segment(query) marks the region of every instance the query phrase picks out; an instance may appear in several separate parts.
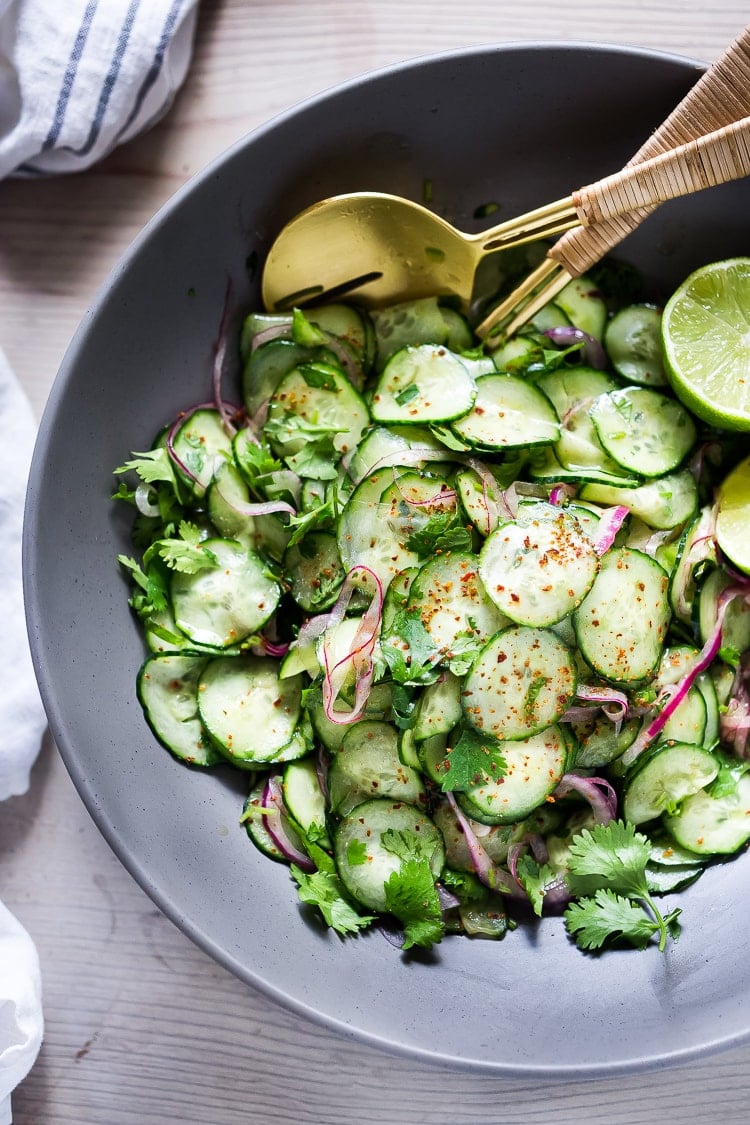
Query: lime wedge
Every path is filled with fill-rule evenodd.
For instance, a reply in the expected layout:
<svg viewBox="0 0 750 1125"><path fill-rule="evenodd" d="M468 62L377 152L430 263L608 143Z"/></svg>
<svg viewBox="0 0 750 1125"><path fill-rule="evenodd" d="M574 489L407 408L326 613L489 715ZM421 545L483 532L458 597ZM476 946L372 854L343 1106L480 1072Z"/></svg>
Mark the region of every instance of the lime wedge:
<svg viewBox="0 0 750 1125"><path fill-rule="evenodd" d="M729 561L742 572L750 574L750 456L742 461L729 473L718 490L718 503L715 532L718 545Z"/></svg>
<svg viewBox="0 0 750 1125"><path fill-rule="evenodd" d="M701 419L724 429L750 431L750 258L737 258L718 262L699 268L677 289L666 304L662 321L662 339L667 377L676 395Z"/></svg>

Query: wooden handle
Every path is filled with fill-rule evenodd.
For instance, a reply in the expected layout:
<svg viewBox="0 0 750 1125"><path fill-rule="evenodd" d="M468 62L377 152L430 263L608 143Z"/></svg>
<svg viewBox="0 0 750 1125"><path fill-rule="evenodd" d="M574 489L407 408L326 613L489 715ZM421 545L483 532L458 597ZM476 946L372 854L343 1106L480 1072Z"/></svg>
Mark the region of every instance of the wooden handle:
<svg viewBox="0 0 750 1125"><path fill-rule="evenodd" d="M718 129L750 114L750 25L747 25L722 55L712 63L673 111L640 148L628 164L634 165L687 142L700 134ZM562 265L571 277L580 276L636 228L655 208L647 207L586 227L577 227L562 236L549 251L549 257Z"/></svg>
<svg viewBox="0 0 750 1125"><path fill-rule="evenodd" d="M698 138L642 163L628 167L593 184L585 186L572 194L572 200L581 222L587 225L630 211L656 204L743 177L750 173L750 115L739 121Z"/></svg>

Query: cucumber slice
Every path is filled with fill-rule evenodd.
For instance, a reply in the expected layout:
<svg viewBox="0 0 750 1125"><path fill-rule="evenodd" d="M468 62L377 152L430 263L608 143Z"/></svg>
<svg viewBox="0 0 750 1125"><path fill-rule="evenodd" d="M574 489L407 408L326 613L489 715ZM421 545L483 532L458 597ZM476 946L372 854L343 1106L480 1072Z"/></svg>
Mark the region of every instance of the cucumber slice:
<svg viewBox="0 0 750 1125"><path fill-rule="evenodd" d="M394 354L389 360L373 392L371 410L374 421L401 424L420 424L458 419L470 410L476 397L476 387L474 379L466 366L459 357L443 346L424 344L404 348Z"/></svg>
<svg viewBox="0 0 750 1125"><path fill-rule="evenodd" d="M463 714L461 703L462 680L447 670L440 679L424 688L419 700L416 720L412 729L414 739L419 743L435 735L449 733L461 719Z"/></svg>
<svg viewBox="0 0 750 1125"><path fill-rule="evenodd" d="M306 612L315 613L328 608L334 604L346 576L341 561L335 536L327 532L312 532L286 551L283 559L284 573L290 585L290 593L295 602Z"/></svg>
<svg viewBox="0 0 750 1125"><path fill-rule="evenodd" d="M243 513L241 508L249 502L250 498L248 487L235 463L228 461L222 461L218 465L207 491L206 498L209 518L221 537L254 546L256 539L256 527L254 518Z"/></svg>
<svg viewBox="0 0 750 1125"><path fill-rule="evenodd" d="M278 584L269 574L261 557L236 540L207 539L202 546L212 551L218 561L215 567L195 573L174 573L171 580L170 592L175 621L179 628L197 645L225 648L238 643L260 630L277 608L281 592Z"/></svg>
<svg viewBox="0 0 750 1125"><path fill-rule="evenodd" d="M265 856L279 862L286 863L286 858L267 829L268 814L263 811L263 797L266 783L266 779L262 778L253 785L244 803L240 821L244 826L250 840ZM299 842L301 850L302 842Z"/></svg>
<svg viewBox="0 0 750 1125"><path fill-rule="evenodd" d="M307 837L324 847L329 847L331 843L326 826L327 817L325 796L322 790L314 761L309 757L298 760L290 761L285 767L282 780L282 789L285 805L290 815Z"/></svg>
<svg viewBox="0 0 750 1125"><path fill-rule="evenodd" d="M507 768L505 776L498 782L481 783L463 792L456 793L457 802L468 816L484 824L504 824L513 823L527 816L544 803L557 786L565 771L568 755L568 743L565 735L558 725L552 725L527 739L504 744L502 749Z"/></svg>
<svg viewBox="0 0 750 1125"><path fill-rule="evenodd" d="M210 483L218 466L232 456L232 443L225 430L221 416L218 411L211 408L201 408L190 413L176 430L172 439L172 446L175 455L193 477L184 477L196 496L201 497Z"/></svg>
<svg viewBox="0 0 750 1125"><path fill-rule="evenodd" d="M451 460L451 455L429 429L417 426L409 427L399 427L373 426L366 431L348 465L348 472L351 479L357 484L375 470L382 469L384 461L390 467L400 465L414 467L413 448L425 449L425 462ZM403 462L398 460L403 453Z"/></svg>
<svg viewBox="0 0 750 1125"><path fill-rule="evenodd" d="M700 588L697 603L698 626L701 642L705 643L714 631L717 619L717 603L721 592L732 584L731 580L722 569L717 567L707 575ZM722 648L732 653L742 653L750 648L750 607L744 598L737 597L727 607L723 619L721 636Z"/></svg>
<svg viewBox="0 0 750 1125"><path fill-rule="evenodd" d="M137 694L147 720L156 737L176 758L190 765L205 767L212 766L225 759L211 743L200 719L198 707L198 682L209 658L186 654L166 653L149 657L141 666L137 679Z"/></svg>
<svg viewBox="0 0 750 1125"><path fill-rule="evenodd" d="M334 753L339 750L348 731L354 728L356 723L337 723L327 717L320 692L307 696L306 706L315 734L327 751ZM357 722L372 720L385 720L390 718L392 710L392 683L382 682L373 685L362 716Z"/></svg>
<svg viewBox="0 0 750 1125"><path fill-rule="evenodd" d="M662 317L661 310L651 304L635 304L618 310L608 322L604 335L604 345L610 361L615 370L626 382L655 387L668 385L662 355L661 325Z"/></svg>
<svg viewBox="0 0 750 1125"><path fill-rule="evenodd" d="M441 832L445 846L445 862L448 867L457 870L474 872L475 868L465 835L450 804L445 800L441 800L433 810L432 819ZM504 863L507 859L509 849L516 837L521 835L513 825L486 825L469 817L469 825L474 833L479 839L483 848L494 863Z"/></svg>
<svg viewBox="0 0 750 1125"><path fill-rule="evenodd" d="M452 552L445 555L438 555L423 564L410 586L406 612L418 614L437 651L448 660L462 644L472 649L509 624L508 617L501 613L487 594L478 573L476 556L469 553Z"/></svg>
<svg viewBox="0 0 750 1125"><path fill-rule="evenodd" d="M385 885L392 874L401 868L402 860L388 848L386 833L392 832L412 837L423 855L429 858L431 872L436 879L442 870L444 859L444 846L441 834L424 812L405 803L376 798L359 805L355 810L342 820L335 834L334 851L337 868L343 883L354 899L369 909L383 912L388 908Z"/></svg>
<svg viewBox="0 0 750 1125"><path fill-rule="evenodd" d="M607 308L604 299L590 276L582 275L570 281L556 296L554 302L564 313L570 323L600 341L603 337L607 318Z"/></svg>
<svg viewBox="0 0 750 1125"><path fill-rule="evenodd" d="M493 375L484 375L476 378L476 397L470 412L452 423L452 429L466 444L480 449L491 450L549 444L560 438L560 423L553 406L538 388L520 377L498 373Z"/></svg>
<svg viewBox="0 0 750 1125"><path fill-rule="evenodd" d="M309 464L308 447L315 439L316 433L329 431L334 450L341 455L355 449L369 421L368 409L361 397L340 369L330 366L314 368L303 365L291 371L283 377L270 399L267 424L272 446L277 454L286 460L287 465L303 477L327 479L318 457ZM336 476L330 460L325 470ZM294 423L298 420L303 424L301 428Z"/></svg>
<svg viewBox="0 0 750 1125"><path fill-rule="evenodd" d="M578 521L564 509L541 502L521 506L516 520L500 524L486 539L479 556L479 574L487 592L501 613L517 623L538 626L555 624L579 605L592 587L599 565L599 560L591 540L584 534Z"/></svg>
<svg viewBox="0 0 750 1125"><path fill-rule="evenodd" d="M627 387L600 395L592 403L588 412L602 446L612 459L626 470L647 477L662 476L676 468L684 459L695 443L696 433L695 425L689 413L679 402L657 391L642 387Z"/></svg>
<svg viewBox="0 0 750 1125"><path fill-rule="evenodd" d="M382 371L390 357L404 347L422 344L447 344L450 328L436 297L427 297L411 301L402 302L380 309L372 310L371 314L376 340L376 361L378 370Z"/></svg>
<svg viewBox="0 0 750 1125"><path fill-rule="evenodd" d="M455 482L460 504L467 517L480 534L486 537L496 528L501 521L507 518L507 507L503 502L501 484L487 479L487 474L483 477L472 469L465 469L456 474Z"/></svg>
<svg viewBox="0 0 750 1125"><path fill-rule="evenodd" d="M663 822L668 832L679 845L699 855L732 854L740 849L750 838L750 774L745 773L739 778L736 788L731 794L715 798L703 789L684 800L677 815L665 815Z"/></svg>
<svg viewBox="0 0 750 1125"><path fill-rule="evenodd" d="M340 749L331 758L327 779L330 808L335 815L345 816L364 801L374 797L388 798L416 806L425 804L425 787L419 773L403 763L399 756L398 733L389 722L366 721L355 724L345 735Z"/></svg>
<svg viewBox="0 0 750 1125"><path fill-rule="evenodd" d="M550 726L564 713L575 693L577 677L574 656L566 644L552 630L513 625L493 637L478 656L465 680L462 695L463 710L469 722L478 730L487 732L502 740L526 739Z"/></svg>
<svg viewBox="0 0 750 1125"><path fill-rule="evenodd" d="M593 482L584 485L580 493L580 498L607 505L623 504L629 508L632 514L653 529L667 529L678 528L693 517L697 511L699 502L698 489L693 474L686 469L663 475L631 488L625 488Z"/></svg>
<svg viewBox="0 0 750 1125"><path fill-rule="evenodd" d="M612 548L602 557L600 569L588 594L572 617L580 650L589 665L604 678L615 683L637 683L649 677L658 665L670 618L667 595L668 575L657 562L643 553L626 548Z"/></svg>
<svg viewBox="0 0 750 1125"><path fill-rule="evenodd" d="M671 811L683 801L706 787L718 775L719 763L709 752L696 745L677 742L665 746L648 759L629 779L626 785L623 801L623 814L626 820L637 825L656 819L666 811Z"/></svg>
<svg viewBox="0 0 750 1125"><path fill-rule="evenodd" d="M207 663L200 680L198 694L200 717L218 749L234 764L243 768L276 761L294 738L300 718L302 679L298 677L279 680L277 663L274 659L247 655L239 657L215 657Z"/></svg>
<svg viewBox="0 0 750 1125"><path fill-rule="evenodd" d="M636 718L627 719L618 730L615 724L605 716L599 715L589 720L571 722L570 727L576 741L574 764L577 769L598 769L609 765L621 756L634 741L641 727L641 720Z"/></svg>
<svg viewBox="0 0 750 1125"><path fill-rule="evenodd" d="M302 363L312 361L321 350L303 346L288 338L280 337L262 344L250 354L243 370L243 400L249 416L253 418L257 413L270 399L284 376Z"/></svg>

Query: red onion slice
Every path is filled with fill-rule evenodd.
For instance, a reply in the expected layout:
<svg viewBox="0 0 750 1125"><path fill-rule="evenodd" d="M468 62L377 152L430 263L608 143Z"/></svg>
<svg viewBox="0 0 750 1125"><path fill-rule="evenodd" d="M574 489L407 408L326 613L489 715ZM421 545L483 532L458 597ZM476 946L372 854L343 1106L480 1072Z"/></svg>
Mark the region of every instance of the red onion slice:
<svg viewBox="0 0 750 1125"><path fill-rule="evenodd" d="M289 831L288 818L283 798L280 777L272 774L267 778L261 801L261 807L265 810L264 823L270 837L287 860L296 864L304 871L310 873L316 871L316 866L307 854L299 848Z"/></svg>
<svg viewBox="0 0 750 1125"><path fill-rule="evenodd" d="M617 812L617 796L613 787L606 779L598 777L585 777L572 773L564 774L553 795L556 798L562 798L572 793L576 793L584 798L592 808L596 822L604 825L615 819Z"/></svg>
<svg viewBox="0 0 750 1125"><path fill-rule="evenodd" d="M366 575L373 581L375 588L370 604L362 617L348 654L331 665L331 655L326 633L323 634L323 658L324 662L323 701L326 716L330 721L339 725L355 722L363 715L370 692L374 671L373 654L381 623L384 595L383 585L377 575L368 567L360 564L348 572L336 603L329 616L332 625L337 624L343 617L355 588L355 578L357 574ZM341 690L353 669L355 677L355 697L352 709L346 712L336 710L335 705Z"/></svg>
<svg viewBox="0 0 750 1125"><path fill-rule="evenodd" d="M630 513L630 509L623 505L616 505L603 510L601 514L591 537L596 554L601 557L612 545L617 534Z"/></svg>
<svg viewBox="0 0 750 1125"><path fill-rule="evenodd" d="M581 349L581 357L585 363L600 370L605 370L608 362L604 348L598 339L580 329L573 326L565 325L553 327L544 330L542 334L548 337L554 343L567 348L578 344Z"/></svg>

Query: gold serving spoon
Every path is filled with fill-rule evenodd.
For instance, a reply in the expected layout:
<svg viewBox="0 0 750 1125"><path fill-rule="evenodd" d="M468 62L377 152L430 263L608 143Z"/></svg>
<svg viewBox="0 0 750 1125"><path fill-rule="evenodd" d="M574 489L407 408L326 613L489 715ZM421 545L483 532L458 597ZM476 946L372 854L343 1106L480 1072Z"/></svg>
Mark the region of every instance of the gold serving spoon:
<svg viewBox="0 0 750 1125"><path fill-rule="evenodd" d="M266 309L275 310L346 295L368 304L383 304L435 294L457 296L466 310L471 299L476 271L487 254L505 247L554 236L580 224L585 226L750 174L750 118L745 118L640 163L631 165L560 200L477 234L466 234L415 202L382 193L354 193L326 199L309 207L284 227L269 251L263 272L262 295Z"/></svg>

